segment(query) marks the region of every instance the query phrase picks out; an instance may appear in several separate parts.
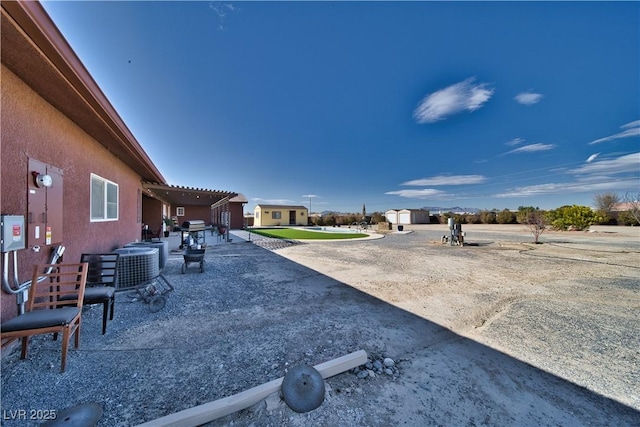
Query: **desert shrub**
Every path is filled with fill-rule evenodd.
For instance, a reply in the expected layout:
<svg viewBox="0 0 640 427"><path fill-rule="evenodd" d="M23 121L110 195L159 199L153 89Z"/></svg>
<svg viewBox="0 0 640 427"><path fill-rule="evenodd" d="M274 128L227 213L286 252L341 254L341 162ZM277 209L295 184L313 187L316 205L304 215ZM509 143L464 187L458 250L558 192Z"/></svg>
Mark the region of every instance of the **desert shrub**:
<svg viewBox="0 0 640 427"><path fill-rule="evenodd" d="M623 211L618 214L617 221L619 225L631 226L635 226L640 225L640 221L629 211Z"/></svg>
<svg viewBox="0 0 640 427"><path fill-rule="evenodd" d="M526 216L525 223L533 235L534 237L534 243L539 244L539 238L547 228L548 221L548 217L546 213L536 208L536 210L528 211Z"/></svg>
<svg viewBox="0 0 640 427"><path fill-rule="evenodd" d="M530 214L533 212L539 211L539 208L531 206L520 206L519 208L518 206L518 211L516 214L516 219L517 223L522 224L527 224L529 219Z"/></svg>
<svg viewBox="0 0 640 427"><path fill-rule="evenodd" d="M448 220L450 217L454 217L452 213L441 213L439 219L439 223L444 224L448 224Z"/></svg>
<svg viewBox="0 0 640 427"><path fill-rule="evenodd" d="M347 215L343 217L343 219L342 223L347 224L351 224L355 222L359 223L360 222L359 217L357 217L354 215Z"/></svg>
<svg viewBox="0 0 640 427"><path fill-rule="evenodd" d="M497 223L502 224L513 224L517 223L516 215L517 214L507 209L504 209L496 214L496 219Z"/></svg>
<svg viewBox="0 0 640 427"><path fill-rule="evenodd" d="M374 212L371 216L371 223L374 224L380 223L382 222L386 222L386 219L383 213L379 212Z"/></svg>
<svg viewBox="0 0 640 427"><path fill-rule="evenodd" d="M570 206L567 205L548 212L548 220L554 228L561 230L567 230L570 228L578 230L583 230L594 224L598 223L603 219L597 213L587 206L574 205Z"/></svg>
<svg viewBox="0 0 640 427"><path fill-rule="evenodd" d="M459 224L467 224L466 215L456 214L454 216L454 223Z"/></svg>
<svg viewBox="0 0 640 427"><path fill-rule="evenodd" d="M480 211L479 216L480 222L484 224L493 224L497 223L496 214L496 212L483 210L484 211Z"/></svg>
<svg viewBox="0 0 640 427"><path fill-rule="evenodd" d="M464 216L465 218L466 223L471 224L481 224L482 222L480 215L472 214L468 214Z"/></svg>
<svg viewBox="0 0 640 427"><path fill-rule="evenodd" d="M594 222L594 224L603 225L615 225L619 224L615 216L603 211L599 210L597 212L596 210L597 218L597 222Z"/></svg>

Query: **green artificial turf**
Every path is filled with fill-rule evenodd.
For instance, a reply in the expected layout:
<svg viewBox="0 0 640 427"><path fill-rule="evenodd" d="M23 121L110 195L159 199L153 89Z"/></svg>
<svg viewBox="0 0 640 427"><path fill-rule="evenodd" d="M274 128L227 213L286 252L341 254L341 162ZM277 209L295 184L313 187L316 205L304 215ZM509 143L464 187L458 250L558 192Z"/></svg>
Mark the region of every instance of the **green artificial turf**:
<svg viewBox="0 0 640 427"><path fill-rule="evenodd" d="M355 233L338 233L315 231L310 231L302 229L286 228L260 228L258 229L251 229L250 232L268 237L286 239L301 240L324 239L350 239L367 237L367 234L353 232Z"/></svg>

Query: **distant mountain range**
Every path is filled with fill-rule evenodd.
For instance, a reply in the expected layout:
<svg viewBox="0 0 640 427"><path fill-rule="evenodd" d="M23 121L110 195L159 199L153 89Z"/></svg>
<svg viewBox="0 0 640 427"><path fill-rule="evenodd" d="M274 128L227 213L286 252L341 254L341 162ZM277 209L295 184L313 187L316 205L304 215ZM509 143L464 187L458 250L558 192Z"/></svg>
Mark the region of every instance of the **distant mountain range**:
<svg viewBox="0 0 640 427"><path fill-rule="evenodd" d="M431 215L436 215L440 213L446 213L450 212L460 214L470 213L475 214L479 213L482 209L467 207L462 207L457 206L453 207L422 207L418 209L428 210ZM320 214L324 216L332 214L337 214L339 215L342 214L334 211L322 211Z"/></svg>
<svg viewBox="0 0 640 427"><path fill-rule="evenodd" d="M480 212L480 209L476 208L454 206L456 207L422 207L421 209L427 210L432 214L452 212L455 213L472 213L476 214Z"/></svg>

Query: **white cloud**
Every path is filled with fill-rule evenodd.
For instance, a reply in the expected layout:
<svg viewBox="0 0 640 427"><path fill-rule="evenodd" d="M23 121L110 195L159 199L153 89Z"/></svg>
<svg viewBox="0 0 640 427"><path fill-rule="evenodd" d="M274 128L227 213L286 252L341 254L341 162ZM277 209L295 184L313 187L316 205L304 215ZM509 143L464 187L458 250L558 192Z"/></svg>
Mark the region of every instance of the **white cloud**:
<svg viewBox="0 0 640 427"><path fill-rule="evenodd" d="M505 143L505 145L510 146L514 146L522 144L525 140L522 138L518 138L515 138Z"/></svg>
<svg viewBox="0 0 640 427"><path fill-rule="evenodd" d="M214 3L210 3L209 8L213 10L217 15L219 20L218 25L218 30L225 31L226 29L225 21L228 14L235 13L238 9L231 3L227 3L218 2Z"/></svg>
<svg viewBox="0 0 640 427"><path fill-rule="evenodd" d="M586 163L590 163L596 159L599 155L601 153L596 153L589 156L589 157L586 161Z"/></svg>
<svg viewBox="0 0 640 427"><path fill-rule="evenodd" d="M621 128L625 130L616 134L595 140L588 143L590 145L611 141L623 138L640 136L640 119L621 126Z"/></svg>
<svg viewBox="0 0 640 427"><path fill-rule="evenodd" d="M636 121L631 122L621 126L621 128L625 129L627 128L631 128L640 127L640 120L636 120Z"/></svg>
<svg viewBox="0 0 640 427"><path fill-rule="evenodd" d="M623 189L637 187L640 182L638 175L640 171L640 152L605 160L594 161L597 155L590 156L586 164L578 168L570 169L565 172L573 176L570 182L549 183L513 188L493 196L498 198L539 196L548 194L583 193L609 191L619 191Z"/></svg>
<svg viewBox="0 0 640 427"><path fill-rule="evenodd" d="M418 123L430 123L445 119L447 116L461 112L466 110L471 112L477 110L486 102L490 99L493 94L494 90L488 83L474 84L475 78L468 78L468 79L432 93L424 97L415 110L413 116Z"/></svg>
<svg viewBox="0 0 640 427"><path fill-rule="evenodd" d="M532 105L538 103L543 97L543 95L535 92L528 91L526 92L522 92L516 95L514 98L518 103L525 105Z"/></svg>
<svg viewBox="0 0 640 427"><path fill-rule="evenodd" d="M436 189L416 189L412 190L402 190L386 192L385 194L390 195L394 195L402 197L411 198L422 199L433 198L441 196L445 194L444 192Z"/></svg>
<svg viewBox="0 0 640 427"><path fill-rule="evenodd" d="M437 176L404 182L400 185L425 186L459 185L476 184L485 182L487 178L481 175L440 175Z"/></svg>
<svg viewBox="0 0 640 427"><path fill-rule="evenodd" d="M281 205L288 205L297 204L298 202L288 199L272 199L256 198L252 198L251 201L257 204Z"/></svg>
<svg viewBox="0 0 640 427"><path fill-rule="evenodd" d="M568 170L568 173L576 175L593 174L617 174L631 172L640 172L640 151L613 159L602 160L597 162L592 162L578 168Z"/></svg>
<svg viewBox="0 0 640 427"><path fill-rule="evenodd" d="M534 143L532 144L526 145L510 151L504 154L523 153L536 152L543 151L553 150L556 146L553 144Z"/></svg>
<svg viewBox="0 0 640 427"><path fill-rule="evenodd" d="M566 184L554 183L548 183L546 184L535 185L531 186L519 187L512 189L507 189L505 192L494 195L494 197L500 198L515 197L530 197L545 194L550 194L562 192L564 190L566 190Z"/></svg>
<svg viewBox="0 0 640 427"><path fill-rule="evenodd" d="M584 193L617 190L629 185L628 179L600 179L596 182L588 182L550 183L509 189L502 193L496 194L492 197L500 198L519 197L531 197L543 195L574 193Z"/></svg>

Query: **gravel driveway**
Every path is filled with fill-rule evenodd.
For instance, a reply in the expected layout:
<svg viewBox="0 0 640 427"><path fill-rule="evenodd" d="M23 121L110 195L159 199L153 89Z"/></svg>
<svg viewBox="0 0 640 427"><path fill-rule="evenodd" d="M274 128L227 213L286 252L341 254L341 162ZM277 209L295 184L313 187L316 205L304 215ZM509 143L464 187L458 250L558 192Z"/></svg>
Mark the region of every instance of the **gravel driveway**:
<svg viewBox="0 0 640 427"><path fill-rule="evenodd" d="M468 247L453 247L439 243L446 226L419 226L407 234L389 234L380 239L355 242L279 243L235 241L208 247L204 274L194 268L181 275L182 257L173 253L163 273L175 288L163 310L152 314L144 302L133 300L126 291L117 295L116 316L103 337L100 333L101 306L85 310L80 350L70 349L66 373L59 373L60 344L42 336L33 339L28 360L20 360L18 349L2 359L2 409L4 426L40 425L41 421L10 419L16 411L61 410L84 403L98 402L104 410L98 426L130 426L231 395L283 376L290 367L301 364L315 365L363 348L373 361L388 357L395 361L394 371L364 376L353 370L327 379L325 401L314 411L300 414L289 409L276 393L250 408L212 422L208 425L268 426L509 425L638 425L640 420L640 235L605 231L594 233L554 233L542 235L543 245L531 245L532 236L521 228L466 227Z"/></svg>

